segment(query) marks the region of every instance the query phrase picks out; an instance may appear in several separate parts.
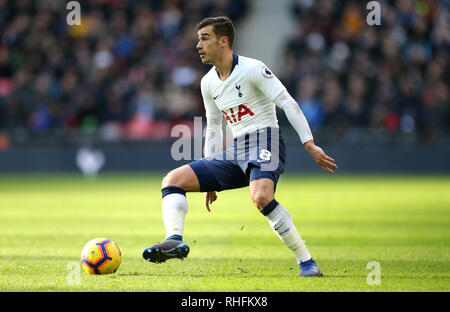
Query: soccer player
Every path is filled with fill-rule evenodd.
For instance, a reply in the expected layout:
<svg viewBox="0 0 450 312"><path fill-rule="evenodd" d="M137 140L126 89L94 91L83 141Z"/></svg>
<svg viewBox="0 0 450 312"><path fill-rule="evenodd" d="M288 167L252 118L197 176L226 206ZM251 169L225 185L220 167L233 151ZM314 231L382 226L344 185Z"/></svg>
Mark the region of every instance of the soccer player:
<svg viewBox="0 0 450 312"><path fill-rule="evenodd" d="M308 124L299 106L276 76L260 61L232 53L233 42L236 34L231 20L226 17L211 17L203 20L197 25L198 42L197 47L202 63L214 65L201 81L201 91L205 107L207 123L205 143L205 157L170 171L162 180L162 214L167 236L164 241L147 248L143 252L144 259L156 263L163 262L169 259L187 257L190 248L182 241L185 216L188 210L186 192L205 192L205 207L210 212L210 205L218 198L215 192L249 186L251 199L260 212L266 217L270 226L280 239L294 254L300 269L300 277L321 276L322 272L310 254L297 230L287 209L273 197L280 174L284 171L285 147L276 116L276 106L280 107L285 113L290 123L297 132L304 147L321 168L330 173L337 169L334 159L326 155L322 149L314 144L313 137ZM232 132L234 140L233 145L222 151L222 118L225 118Z"/></svg>

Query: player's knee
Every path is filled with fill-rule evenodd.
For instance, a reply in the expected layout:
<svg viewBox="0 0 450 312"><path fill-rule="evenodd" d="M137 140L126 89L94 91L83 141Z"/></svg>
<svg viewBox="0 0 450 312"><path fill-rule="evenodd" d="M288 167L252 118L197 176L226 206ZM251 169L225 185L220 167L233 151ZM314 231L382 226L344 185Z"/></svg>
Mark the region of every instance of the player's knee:
<svg viewBox="0 0 450 312"><path fill-rule="evenodd" d="M162 180L161 185L162 189L163 188L167 186L168 186L168 175L170 174L167 174L167 176L166 174Z"/></svg>
<svg viewBox="0 0 450 312"><path fill-rule="evenodd" d="M253 202L258 209L261 210L269 204L273 199L273 195L266 192L254 192L251 197Z"/></svg>
<svg viewBox="0 0 450 312"><path fill-rule="evenodd" d="M200 187L196 185L191 173L189 167L183 166L170 171L162 180L162 188L169 186L175 186L182 189L186 191L196 191Z"/></svg>
<svg viewBox="0 0 450 312"><path fill-rule="evenodd" d="M162 188L169 186L175 186L179 187L179 182L177 178L177 174L176 174L175 170L171 170L162 180Z"/></svg>

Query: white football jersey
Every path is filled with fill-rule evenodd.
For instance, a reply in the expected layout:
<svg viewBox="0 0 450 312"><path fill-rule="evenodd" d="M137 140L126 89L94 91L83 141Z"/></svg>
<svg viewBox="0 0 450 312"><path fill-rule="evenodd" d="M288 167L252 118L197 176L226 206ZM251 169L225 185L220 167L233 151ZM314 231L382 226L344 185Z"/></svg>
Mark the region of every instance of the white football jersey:
<svg viewBox="0 0 450 312"><path fill-rule="evenodd" d="M201 90L206 112L206 117L216 119L222 117L226 119L228 125L231 129L234 138L266 127L278 127L278 121L276 115L276 107L273 101L278 95L286 89L277 77L269 70L265 64L258 60L234 54L234 59L231 73L225 81L220 80L218 72L214 66L211 69L201 80Z"/></svg>

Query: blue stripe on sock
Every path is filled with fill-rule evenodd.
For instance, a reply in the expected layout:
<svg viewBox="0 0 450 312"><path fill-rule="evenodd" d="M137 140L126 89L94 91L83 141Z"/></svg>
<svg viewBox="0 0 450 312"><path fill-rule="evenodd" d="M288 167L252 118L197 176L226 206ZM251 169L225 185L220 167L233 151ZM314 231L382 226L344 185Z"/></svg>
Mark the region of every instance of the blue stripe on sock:
<svg viewBox="0 0 450 312"><path fill-rule="evenodd" d="M180 235L175 235L177 234L173 235L172 235L166 238L167 241L169 239L182 241L182 236Z"/></svg>
<svg viewBox="0 0 450 312"><path fill-rule="evenodd" d="M173 193L181 194L185 196L186 194L186 192L182 189L178 187L174 186L168 186L161 189L162 194L162 198L170 194L175 194Z"/></svg>
<svg viewBox="0 0 450 312"><path fill-rule="evenodd" d="M269 204L260 211L264 216L266 216L272 212L278 205L279 204L274 198Z"/></svg>

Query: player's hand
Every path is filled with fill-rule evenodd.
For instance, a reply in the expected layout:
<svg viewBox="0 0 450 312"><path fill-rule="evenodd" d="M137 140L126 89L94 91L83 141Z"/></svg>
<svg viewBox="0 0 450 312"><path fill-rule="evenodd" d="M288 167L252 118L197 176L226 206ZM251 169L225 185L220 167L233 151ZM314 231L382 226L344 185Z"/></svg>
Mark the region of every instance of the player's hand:
<svg viewBox="0 0 450 312"><path fill-rule="evenodd" d="M327 172L331 174L335 173L334 172L333 170L337 170L338 168L336 164L334 159L325 154L325 152L311 140L312 141L309 141L304 144L305 148L312 157L321 168Z"/></svg>
<svg viewBox="0 0 450 312"><path fill-rule="evenodd" d="M217 196L216 192L206 192L205 195L205 205L209 213L210 211L209 205L213 203L217 198Z"/></svg>

